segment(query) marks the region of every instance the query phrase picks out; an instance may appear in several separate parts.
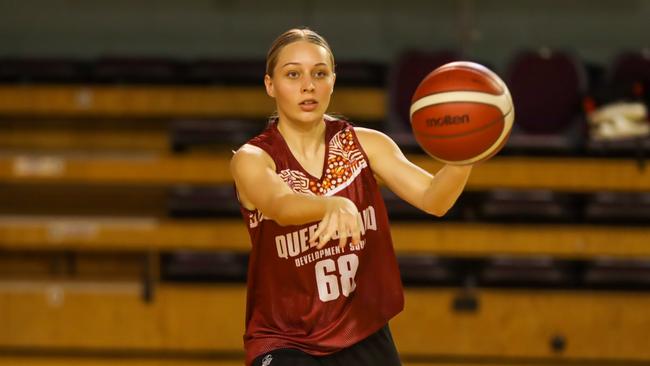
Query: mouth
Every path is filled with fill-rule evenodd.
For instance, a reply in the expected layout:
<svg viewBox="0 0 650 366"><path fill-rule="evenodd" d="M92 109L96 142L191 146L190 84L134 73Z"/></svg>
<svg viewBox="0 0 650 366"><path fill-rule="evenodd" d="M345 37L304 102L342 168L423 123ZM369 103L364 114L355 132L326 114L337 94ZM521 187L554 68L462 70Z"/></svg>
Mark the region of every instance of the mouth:
<svg viewBox="0 0 650 366"><path fill-rule="evenodd" d="M318 102L316 100L312 99L308 99L299 103L300 109L306 112L314 111L317 107L318 106Z"/></svg>

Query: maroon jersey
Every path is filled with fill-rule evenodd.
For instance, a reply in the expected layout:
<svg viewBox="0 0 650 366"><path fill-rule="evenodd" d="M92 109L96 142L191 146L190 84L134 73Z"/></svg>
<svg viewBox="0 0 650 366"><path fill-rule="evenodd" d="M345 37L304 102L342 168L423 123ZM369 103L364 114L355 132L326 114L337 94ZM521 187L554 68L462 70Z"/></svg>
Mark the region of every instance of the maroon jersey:
<svg viewBox="0 0 650 366"><path fill-rule="evenodd" d="M320 180L309 174L295 159L277 128L277 123L271 123L264 132L247 142L265 150L274 160L277 173L293 191L308 194L346 197L355 203L363 219L363 228L360 244L339 249L337 236L320 250L309 244L310 237L316 231L318 222L294 226L281 226L258 211L241 210L251 238L252 246L249 260L245 344L247 366L257 356L278 348L295 348L316 356L330 354L354 344L375 332L403 309L403 291L398 267L391 239L386 209L367 157L360 145L352 126L343 120L326 121L326 155Z"/></svg>

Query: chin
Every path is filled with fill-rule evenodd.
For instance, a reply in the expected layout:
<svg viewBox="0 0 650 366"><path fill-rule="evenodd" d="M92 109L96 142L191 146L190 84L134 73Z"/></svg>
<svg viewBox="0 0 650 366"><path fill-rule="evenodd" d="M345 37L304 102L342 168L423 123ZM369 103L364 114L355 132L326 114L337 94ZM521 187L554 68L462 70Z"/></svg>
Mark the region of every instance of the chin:
<svg viewBox="0 0 650 366"><path fill-rule="evenodd" d="M296 116L296 120L301 122L308 123L317 122L322 120L324 115L324 112L318 111L315 111L311 112L302 112L298 115Z"/></svg>

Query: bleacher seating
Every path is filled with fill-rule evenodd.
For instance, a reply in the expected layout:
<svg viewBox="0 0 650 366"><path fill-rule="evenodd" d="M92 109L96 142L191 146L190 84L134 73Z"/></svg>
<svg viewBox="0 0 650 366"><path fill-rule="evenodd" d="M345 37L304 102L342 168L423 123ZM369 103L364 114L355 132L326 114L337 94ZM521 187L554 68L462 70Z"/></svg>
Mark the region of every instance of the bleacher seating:
<svg viewBox="0 0 650 366"><path fill-rule="evenodd" d="M484 359L494 362L526 362L543 364L571 360L588 364L600 360L646 360L650 355L645 345L648 335L646 308L650 305L650 297L645 293L607 292L589 292L558 290L507 290L501 289L411 288L406 291L406 310L391 323L394 338L406 362L455 362L462 364ZM0 333L0 344L19 350L37 348L64 355L79 352L106 354L112 349L119 355L170 355L197 359L210 358L225 360L241 359L241 332L244 316L244 286L228 284L158 284L154 302L144 303L140 295L140 286L137 282L79 283L65 281L20 283L4 282L0 288L0 315L7 331ZM458 306L460 299L473 300L474 306ZM556 345L558 337L563 340L563 345Z"/></svg>
<svg viewBox="0 0 650 366"><path fill-rule="evenodd" d="M518 190L496 189L486 193L486 198L479 210L479 215L484 219L502 221L555 222L575 222L579 221L580 214L577 200L574 196L564 193L547 190Z"/></svg>
<svg viewBox="0 0 650 366"><path fill-rule="evenodd" d="M274 106L261 87L264 64L259 60L182 60L122 57L93 60L0 60L0 298L0 364L100 366L120 362L127 366L241 364L246 267L249 238L240 216L229 171L230 152L263 128ZM596 154L582 150L577 140L565 139L561 144L545 143L541 150L514 144L502 155L475 167L463 197L444 219L424 215L385 189L383 193L391 216L391 230L406 291L406 310L390 324L405 365L539 365L648 362L650 286L649 204L650 173L627 155ZM409 150L408 159L433 173L442 165L415 151L405 117L412 89L431 68L460 58L455 52L413 52L392 65L342 59L337 67L337 87L331 109L369 126L384 128ZM585 137L565 130L580 126L581 73L569 56L554 53L517 60L547 72L547 77L525 72L514 63L508 73L517 109L518 136ZM529 91L533 82L548 81L554 72L574 88ZM557 102L557 109L540 110L538 102L550 101Z"/></svg>
<svg viewBox="0 0 650 366"><path fill-rule="evenodd" d="M26 154L10 154L0 155L0 178L8 182L39 183L51 182L70 183L91 183L172 185L177 184L230 184L232 180L229 169L230 150L220 150L211 154L205 152L183 155L161 154L134 154L98 153L83 155L78 153ZM650 174L645 170L640 170L635 161L627 159L553 158L498 157L477 168L468 183L469 190L487 190L500 188L521 189L548 189L571 192L593 192L601 190L643 192L650 186ZM441 164L426 156L411 154L407 157L421 167L434 172L441 168Z"/></svg>
<svg viewBox="0 0 650 366"><path fill-rule="evenodd" d="M630 82L634 87L633 83L636 82L644 83L650 81L650 50L646 49L644 50L622 52L616 57L610 70L610 78L615 81ZM634 88L629 91L634 92Z"/></svg>
<svg viewBox="0 0 650 366"><path fill-rule="evenodd" d="M513 57L504 78L511 92L515 106L516 120L511 137L507 145L508 149L536 150L540 149L550 153L554 151L574 152L580 149L584 143L585 127L584 119L581 115L581 102L588 88L584 66L577 58L566 52L542 48L536 51L522 51Z"/></svg>
<svg viewBox="0 0 650 366"><path fill-rule="evenodd" d="M637 193L621 192L601 192L595 193L587 203L585 209L585 219L590 222L627 224L630 225L647 223L650 216L650 194L646 191Z"/></svg>

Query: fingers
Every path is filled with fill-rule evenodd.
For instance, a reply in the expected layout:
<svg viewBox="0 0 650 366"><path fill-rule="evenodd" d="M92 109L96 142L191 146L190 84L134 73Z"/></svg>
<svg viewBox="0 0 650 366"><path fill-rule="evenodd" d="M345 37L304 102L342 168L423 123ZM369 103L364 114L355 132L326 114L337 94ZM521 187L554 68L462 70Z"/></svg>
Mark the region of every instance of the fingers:
<svg viewBox="0 0 650 366"><path fill-rule="evenodd" d="M351 243L354 245L358 245L360 241L361 234L362 222L361 215L357 213L356 218L356 227L353 228L352 233L352 239Z"/></svg>
<svg viewBox="0 0 650 366"><path fill-rule="evenodd" d="M316 244L317 249L321 249L338 233L338 246L344 248L350 237L350 243L356 245L360 243L361 239L363 225L360 213L356 209L353 205L352 208L335 208L327 212L325 216L318 226L312 237L309 238L310 246Z"/></svg>
<svg viewBox="0 0 650 366"><path fill-rule="evenodd" d="M326 228L320 236L318 236L319 242L316 249L320 249L326 245L334 234L338 228L339 218L337 214L332 214L326 226Z"/></svg>
<svg viewBox="0 0 650 366"><path fill-rule="evenodd" d="M323 233L327 227L329 223L331 215L326 215L322 221L319 224L317 229L312 236L309 241L310 242L310 246L314 244L316 241ZM320 240L319 243L320 245Z"/></svg>
<svg viewBox="0 0 650 366"><path fill-rule="evenodd" d="M344 227L340 227L338 231L339 237L339 243L338 245L340 248L344 248L346 244L348 235L348 231L347 227L343 226Z"/></svg>
<svg viewBox="0 0 650 366"><path fill-rule="evenodd" d="M348 237L351 238L350 244L354 245L358 245L361 240L361 232L363 225L361 215L357 212L352 218L348 218L344 223L346 225L341 225L339 243L339 247L344 248Z"/></svg>

